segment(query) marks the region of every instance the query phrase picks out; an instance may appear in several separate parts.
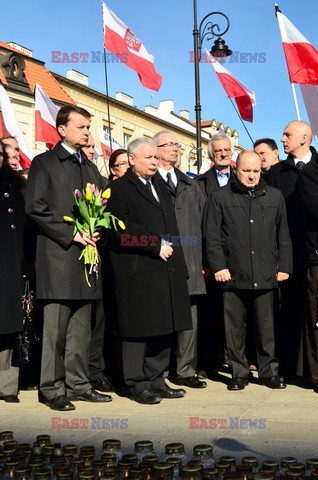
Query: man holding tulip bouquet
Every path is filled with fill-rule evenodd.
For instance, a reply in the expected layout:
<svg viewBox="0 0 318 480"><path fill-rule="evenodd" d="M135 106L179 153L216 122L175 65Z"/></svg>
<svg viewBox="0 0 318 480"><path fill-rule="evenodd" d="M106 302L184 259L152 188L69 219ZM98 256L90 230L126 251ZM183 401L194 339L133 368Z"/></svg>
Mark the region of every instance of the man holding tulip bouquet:
<svg viewBox="0 0 318 480"><path fill-rule="evenodd" d="M94 402L109 402L112 398L108 395L103 395L95 391L89 381L88 363L91 328L91 313L92 303L102 297L101 280L101 273L96 270L90 277L90 287L85 278L83 264L79 259L82 249L87 245L95 246L101 236L97 232L91 235L86 231L74 233L74 225L64 221L63 217L74 217L76 213L73 191L82 190L89 183L94 184L100 189L105 189L107 182L99 173L95 165L88 160L82 149L89 140L90 114L82 108L72 105L66 105L61 108L57 115L56 126L61 140L52 150L36 156L32 163L26 190L26 211L38 228L36 260L37 298L42 300L44 305L43 347L42 354L40 388L45 403L53 410L67 411L76 409L70 400L80 400Z"/></svg>

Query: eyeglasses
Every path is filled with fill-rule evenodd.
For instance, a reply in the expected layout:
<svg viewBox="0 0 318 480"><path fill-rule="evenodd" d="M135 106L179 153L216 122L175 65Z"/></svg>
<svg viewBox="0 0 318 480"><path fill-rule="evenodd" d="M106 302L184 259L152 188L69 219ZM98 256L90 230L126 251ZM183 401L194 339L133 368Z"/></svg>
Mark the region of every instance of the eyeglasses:
<svg viewBox="0 0 318 480"><path fill-rule="evenodd" d="M129 166L128 165L127 163L121 163L119 164L114 164L114 167L118 167L122 169Z"/></svg>
<svg viewBox="0 0 318 480"><path fill-rule="evenodd" d="M157 147L172 147L181 148L182 146L181 144L172 142L168 142L170 143L166 143L161 145L157 145Z"/></svg>

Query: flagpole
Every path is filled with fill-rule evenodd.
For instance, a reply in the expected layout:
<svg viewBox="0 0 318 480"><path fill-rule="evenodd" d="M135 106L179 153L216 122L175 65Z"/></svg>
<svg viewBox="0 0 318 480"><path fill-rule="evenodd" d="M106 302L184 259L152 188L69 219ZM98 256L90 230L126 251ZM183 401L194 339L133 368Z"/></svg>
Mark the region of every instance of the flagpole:
<svg viewBox="0 0 318 480"><path fill-rule="evenodd" d="M298 120L300 121L301 120L299 108L296 93L295 88L295 84L293 83L291 83L291 87L294 101L296 111L297 119Z"/></svg>
<svg viewBox="0 0 318 480"><path fill-rule="evenodd" d="M232 104L232 105L236 112L245 130L251 141L253 146L254 146L254 142L244 122L232 99L233 98L229 98Z"/></svg>
<svg viewBox="0 0 318 480"><path fill-rule="evenodd" d="M108 79L107 69L106 54L106 50L104 46L104 72L105 76L106 94L107 113L108 123L109 134L110 148L111 153L112 151L112 136L111 132L110 111L109 100ZM103 9L103 0L101 2L102 9L103 27L103 29L105 24L104 20ZM105 170L106 168L106 172L109 171L106 165L104 155L103 155ZM104 37L103 39L103 46L104 44ZM103 32L104 34L104 29Z"/></svg>

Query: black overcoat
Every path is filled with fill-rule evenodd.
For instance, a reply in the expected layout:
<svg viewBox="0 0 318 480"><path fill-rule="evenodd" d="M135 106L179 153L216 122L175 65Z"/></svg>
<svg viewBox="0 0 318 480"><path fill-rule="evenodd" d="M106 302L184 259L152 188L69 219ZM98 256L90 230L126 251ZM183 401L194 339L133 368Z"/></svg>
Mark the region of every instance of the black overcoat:
<svg viewBox="0 0 318 480"><path fill-rule="evenodd" d="M165 186L154 180L154 185L160 199L160 205L152 194L132 170L128 170L124 176L112 183L112 192L108 207L110 211L125 223L126 230L120 230L112 236L110 247L110 256L113 272L117 305L119 332L123 337L145 337L169 334L174 331L192 329L190 305L187 283L187 273L183 254L181 246L173 246L174 252L166 263L159 256L162 235L168 240L179 235L177 224L170 195Z"/></svg>
<svg viewBox="0 0 318 480"><path fill-rule="evenodd" d="M83 261L78 261L83 247L79 244L73 242L73 233L74 225L64 222L63 216L75 217L75 203L73 192L77 189L81 190L88 183L93 183L100 188L105 188L108 182L100 175L95 165L86 158L85 154L81 152L82 161L81 165L59 142L53 150L46 152L35 157L32 163L26 187L26 211L38 228L36 258L37 298L57 300L86 300L101 298L102 293L101 284L101 273L97 279L91 275L91 288L87 284L84 276Z"/></svg>
<svg viewBox="0 0 318 480"><path fill-rule="evenodd" d="M218 182L216 170L215 165L213 165L213 167L203 174L196 177L195 181L197 181L197 182L200 187L206 198L214 191L220 188L219 182ZM231 178L232 180L233 174L233 169L231 165L230 167L230 175L229 182Z"/></svg>
<svg viewBox="0 0 318 480"><path fill-rule="evenodd" d="M300 197L304 211L304 226L306 235L307 261L308 265L318 265L318 156L316 156L306 165L305 165L301 173L299 180L296 185L296 191Z"/></svg>
<svg viewBox="0 0 318 480"><path fill-rule="evenodd" d="M1 227L0 244L0 304L1 308L0 335L13 333L22 330L22 307L21 303L22 289L22 281L21 264L23 253L23 244L25 217L24 202L21 190L13 186L5 174L5 168L0 168L0 223Z"/></svg>
<svg viewBox="0 0 318 480"><path fill-rule="evenodd" d="M302 174L295 165L294 157L290 154L285 161L281 161L271 167L267 181L268 184L276 188L280 189L283 194L286 204L288 224L293 247L293 254L294 274L302 272L306 263L305 231L304 216L304 209L296 186ZM315 149L310 147L312 155L310 162L314 162L317 156Z"/></svg>
<svg viewBox="0 0 318 480"><path fill-rule="evenodd" d="M225 269L229 269L232 279L224 285L224 289L251 289L255 290L270 289L277 287L276 272L292 273L292 249L288 229L284 198L279 190L266 185L263 179L253 191L249 191L240 185L234 178L231 182L211 194L206 204L204 216L204 237L208 262L213 273Z"/></svg>

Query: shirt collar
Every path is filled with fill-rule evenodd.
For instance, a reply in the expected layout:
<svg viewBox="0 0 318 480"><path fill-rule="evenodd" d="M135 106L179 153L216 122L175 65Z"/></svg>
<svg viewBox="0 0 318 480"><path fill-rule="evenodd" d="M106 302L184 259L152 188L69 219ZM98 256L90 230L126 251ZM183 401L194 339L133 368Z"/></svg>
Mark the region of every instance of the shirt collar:
<svg viewBox="0 0 318 480"><path fill-rule="evenodd" d="M228 177L229 179L230 170L228 167L228 171L224 174L223 174L218 170L216 169L217 176L222 178L223 177Z"/></svg>
<svg viewBox="0 0 318 480"><path fill-rule="evenodd" d="M66 149L72 156L75 153L79 153L79 151L77 151L67 145L63 142L61 144L65 150Z"/></svg>
<svg viewBox="0 0 318 480"><path fill-rule="evenodd" d="M300 161L301 161L305 163L306 165L311 159L312 153L309 149L309 151L305 157L301 159L294 157L294 158L295 166L299 160Z"/></svg>

